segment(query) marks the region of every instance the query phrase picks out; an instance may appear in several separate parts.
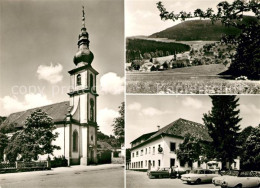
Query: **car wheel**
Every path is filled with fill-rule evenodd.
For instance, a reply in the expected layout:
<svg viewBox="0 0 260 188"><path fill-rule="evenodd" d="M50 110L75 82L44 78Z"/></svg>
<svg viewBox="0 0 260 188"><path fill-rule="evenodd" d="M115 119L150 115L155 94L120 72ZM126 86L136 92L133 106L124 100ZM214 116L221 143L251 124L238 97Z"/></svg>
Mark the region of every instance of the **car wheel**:
<svg viewBox="0 0 260 188"><path fill-rule="evenodd" d="M235 188L242 188L242 186L243 185L239 184L234 187Z"/></svg>
<svg viewBox="0 0 260 188"><path fill-rule="evenodd" d="M195 184L200 184L201 183L201 179L197 179L195 182Z"/></svg>
<svg viewBox="0 0 260 188"><path fill-rule="evenodd" d="M149 179L152 179L153 176L150 174L149 175Z"/></svg>
<svg viewBox="0 0 260 188"><path fill-rule="evenodd" d="M159 179L162 179L162 175L159 175Z"/></svg>

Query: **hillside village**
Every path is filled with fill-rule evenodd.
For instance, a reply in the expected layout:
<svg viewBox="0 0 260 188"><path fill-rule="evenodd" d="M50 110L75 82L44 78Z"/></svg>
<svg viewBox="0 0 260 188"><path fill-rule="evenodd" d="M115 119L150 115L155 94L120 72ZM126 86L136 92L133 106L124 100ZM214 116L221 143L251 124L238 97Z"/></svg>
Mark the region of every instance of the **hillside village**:
<svg viewBox="0 0 260 188"><path fill-rule="evenodd" d="M226 66L230 64L232 59L235 54L235 45L227 45L220 42L214 42L214 41L202 44L198 41L199 42L193 42L189 44L191 50L178 53L175 51L173 55L169 55L169 53L164 53L161 51L156 50L156 52L145 52L143 55L139 50L139 55L136 55L134 60L129 60L126 66L126 71L138 71L143 72L160 71L184 67L203 65L216 64L223 64ZM155 53L159 51L161 53Z"/></svg>

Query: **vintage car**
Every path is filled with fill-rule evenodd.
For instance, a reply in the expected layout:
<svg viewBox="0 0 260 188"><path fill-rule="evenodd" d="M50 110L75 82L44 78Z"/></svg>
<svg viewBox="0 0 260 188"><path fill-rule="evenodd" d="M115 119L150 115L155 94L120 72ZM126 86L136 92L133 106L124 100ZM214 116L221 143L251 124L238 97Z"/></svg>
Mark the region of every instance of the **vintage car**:
<svg viewBox="0 0 260 188"><path fill-rule="evenodd" d="M220 174L222 175L218 177L214 177L212 180L212 183L216 186L221 186L222 184L223 179L228 176L238 176L239 172L238 170L230 170L226 171Z"/></svg>
<svg viewBox="0 0 260 188"><path fill-rule="evenodd" d="M193 183L200 184L198 183L207 182L212 182L212 179L215 177L217 177L221 175L217 174L213 171L206 169L194 169L196 170L191 170L189 174L185 174L181 176L181 180L186 181L188 184Z"/></svg>
<svg viewBox="0 0 260 188"><path fill-rule="evenodd" d="M157 170L149 170L148 169L147 174L150 179L155 178L169 178L169 168L160 168Z"/></svg>
<svg viewBox="0 0 260 188"><path fill-rule="evenodd" d="M174 170L178 173L176 174L177 178L181 178L181 175L186 174L190 172L190 168L179 167L175 167Z"/></svg>
<svg viewBox="0 0 260 188"><path fill-rule="evenodd" d="M260 187L260 179L259 174L255 173L257 172L245 171L240 171L238 175L239 176L227 176L224 178L223 178L221 186L223 188L228 188L232 187L237 188L242 188L246 187L247 188L256 187Z"/></svg>

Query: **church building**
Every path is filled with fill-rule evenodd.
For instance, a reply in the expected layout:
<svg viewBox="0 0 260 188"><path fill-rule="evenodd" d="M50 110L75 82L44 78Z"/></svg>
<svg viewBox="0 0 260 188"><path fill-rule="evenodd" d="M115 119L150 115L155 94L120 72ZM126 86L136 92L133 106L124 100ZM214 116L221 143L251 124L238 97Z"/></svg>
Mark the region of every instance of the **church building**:
<svg viewBox="0 0 260 188"><path fill-rule="evenodd" d="M70 92L68 93L69 97L69 101L54 104L24 111L10 114L1 126L7 126L13 124L18 129L23 127L26 119L31 113L37 109L40 109L48 114L52 119L57 128L53 131L60 134L53 144L60 146L61 150L55 150L53 154L57 157L60 156L64 156L68 161L68 165L74 165L78 164L83 165L88 165L97 162L97 122L96 113L97 115L96 107L98 95L96 91L96 77L98 73L91 65L94 58L93 54L89 48L89 35L85 26L85 19L84 6L83 8L83 12L81 33L79 35L77 44L79 49L73 59L75 66L73 69L69 71L71 88ZM39 156L39 160L47 159L47 156Z"/></svg>

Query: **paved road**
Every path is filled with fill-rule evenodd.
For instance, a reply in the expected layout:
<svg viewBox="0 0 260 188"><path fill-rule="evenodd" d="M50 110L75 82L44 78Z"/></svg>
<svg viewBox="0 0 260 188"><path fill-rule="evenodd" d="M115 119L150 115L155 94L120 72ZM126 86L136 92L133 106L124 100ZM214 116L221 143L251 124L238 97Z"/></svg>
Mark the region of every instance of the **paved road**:
<svg viewBox="0 0 260 188"><path fill-rule="evenodd" d="M130 170L126 171L126 188L221 188L219 187L215 187L213 184L209 184L189 185L185 183L184 183L179 179L149 179L146 174L146 172L128 171Z"/></svg>
<svg viewBox="0 0 260 188"><path fill-rule="evenodd" d="M21 173L5 174L0 174L0 188L61 188L101 188L105 187L112 188L124 188L124 168L120 166L99 166L90 168L88 167L85 168L81 166L76 167L68 168L60 168L49 171L25 172Z"/></svg>

